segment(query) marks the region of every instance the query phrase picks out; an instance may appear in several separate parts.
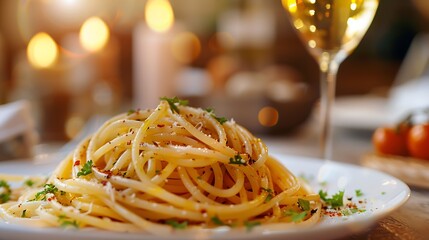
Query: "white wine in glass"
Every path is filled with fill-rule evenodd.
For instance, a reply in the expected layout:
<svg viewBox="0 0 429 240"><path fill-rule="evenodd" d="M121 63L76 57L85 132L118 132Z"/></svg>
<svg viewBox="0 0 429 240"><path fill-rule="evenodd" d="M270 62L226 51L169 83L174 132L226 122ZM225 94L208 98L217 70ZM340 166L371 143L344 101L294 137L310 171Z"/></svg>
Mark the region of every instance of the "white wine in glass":
<svg viewBox="0 0 429 240"><path fill-rule="evenodd" d="M320 111L321 127L321 156L326 159L331 159L332 146L331 125L330 121L331 115L331 109L335 96L335 89L336 77L340 63L354 50L365 34L373 19L380 0L282 0L283 7L290 13L292 25L298 30L300 37L313 56L318 62L321 73L321 107Z"/></svg>

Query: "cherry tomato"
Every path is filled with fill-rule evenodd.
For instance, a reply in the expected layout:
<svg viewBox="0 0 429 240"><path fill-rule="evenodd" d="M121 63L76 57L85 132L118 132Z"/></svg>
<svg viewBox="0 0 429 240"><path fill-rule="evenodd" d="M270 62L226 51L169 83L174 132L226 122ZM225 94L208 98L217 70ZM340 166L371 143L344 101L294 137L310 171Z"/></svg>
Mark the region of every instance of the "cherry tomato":
<svg viewBox="0 0 429 240"><path fill-rule="evenodd" d="M424 159L429 160L429 123L424 123L426 124L419 124L412 127L409 132L408 137L408 147L410 154L412 157Z"/></svg>
<svg viewBox="0 0 429 240"><path fill-rule="evenodd" d="M376 152L384 154L395 155L400 155L404 156L408 154L407 145L407 137L408 127L402 127L398 129L391 128L385 127L377 128L373 135L372 140Z"/></svg>

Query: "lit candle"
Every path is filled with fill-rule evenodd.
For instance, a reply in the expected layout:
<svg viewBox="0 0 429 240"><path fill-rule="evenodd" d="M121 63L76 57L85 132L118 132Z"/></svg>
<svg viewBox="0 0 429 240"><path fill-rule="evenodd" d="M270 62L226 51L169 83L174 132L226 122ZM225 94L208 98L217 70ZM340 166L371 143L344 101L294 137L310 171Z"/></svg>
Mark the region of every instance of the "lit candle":
<svg viewBox="0 0 429 240"><path fill-rule="evenodd" d="M115 36L111 35L108 27L102 19L97 17L89 17L82 25L78 36L76 33L68 34L63 40L63 45L66 53L65 55L67 64L73 69L70 76L69 82L72 92L76 97L76 101L85 101L87 102L77 103L76 111L80 111L84 115L90 115L95 113L112 114L119 106L119 96L121 92L119 88L119 41ZM86 93L87 97L83 97Z"/></svg>
<svg viewBox="0 0 429 240"><path fill-rule="evenodd" d="M133 37L133 106L142 109L155 107L159 101L159 98L164 96L171 97L175 94L175 79L179 69L179 65L172 53L171 48L172 40L179 31L178 25L174 23L174 16L172 8L168 0L148 0L146 5L145 12L146 23L141 23L137 25Z"/></svg>
<svg viewBox="0 0 429 240"><path fill-rule="evenodd" d="M35 113L38 129L41 132L41 141L56 141L65 139L64 128L65 120L68 114L70 103L70 97L65 79L70 69L62 63L58 45L49 34L42 32L33 36L29 42L27 47L26 54L20 54L16 55L16 63L14 66L13 76L15 89L9 96L11 100L24 99L30 100L33 107L33 113Z"/></svg>

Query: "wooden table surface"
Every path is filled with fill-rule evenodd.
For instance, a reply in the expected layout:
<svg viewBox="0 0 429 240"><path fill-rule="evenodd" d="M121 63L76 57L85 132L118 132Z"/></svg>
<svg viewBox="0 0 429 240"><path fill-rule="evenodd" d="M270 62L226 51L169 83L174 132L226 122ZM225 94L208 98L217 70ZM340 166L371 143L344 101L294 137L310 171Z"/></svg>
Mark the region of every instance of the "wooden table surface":
<svg viewBox="0 0 429 240"><path fill-rule="evenodd" d="M389 216L381 220L366 232L343 239L429 239L429 189L418 188L411 186L411 195L408 201L396 211ZM280 153L319 158L319 139L317 131L317 123L313 120L309 120L305 125L290 135L278 137L266 136L260 136L269 146L270 151ZM332 159L336 161L359 165L364 155L372 151L371 139L372 131L359 131L355 130L334 128L333 153Z"/></svg>

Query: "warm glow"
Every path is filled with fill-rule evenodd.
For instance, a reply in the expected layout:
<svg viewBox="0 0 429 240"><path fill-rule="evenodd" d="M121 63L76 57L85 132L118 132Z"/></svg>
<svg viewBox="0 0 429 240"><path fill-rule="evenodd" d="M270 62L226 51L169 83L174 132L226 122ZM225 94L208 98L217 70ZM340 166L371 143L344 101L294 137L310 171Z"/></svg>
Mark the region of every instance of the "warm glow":
<svg viewBox="0 0 429 240"><path fill-rule="evenodd" d="M105 22L101 19L97 17L91 17L84 22L80 30L79 38L82 45L85 49L91 52L95 52L100 50L104 48L107 43L109 39L109 29Z"/></svg>
<svg viewBox="0 0 429 240"><path fill-rule="evenodd" d="M267 107L264 107L259 111L258 116L259 123L263 126L270 127L275 126L278 122L279 115L277 110L274 108L269 106L265 106Z"/></svg>
<svg viewBox="0 0 429 240"><path fill-rule="evenodd" d="M288 12L295 13L297 10L297 5L296 0L282 0L283 7L288 9L290 11Z"/></svg>
<svg viewBox="0 0 429 240"><path fill-rule="evenodd" d="M172 7L168 0L148 0L145 7L145 18L148 25L152 30L159 32L164 32L169 30L172 26L174 22L174 15Z"/></svg>
<svg viewBox="0 0 429 240"><path fill-rule="evenodd" d="M201 44L199 38L194 34L190 32L185 32L179 34L175 36L172 42L172 52L174 57L180 62L186 64L188 64L195 60L200 55L201 49Z"/></svg>
<svg viewBox="0 0 429 240"><path fill-rule="evenodd" d="M293 23L296 29L301 29L304 25L303 21L300 19L298 19L293 22L295 23Z"/></svg>
<svg viewBox="0 0 429 240"><path fill-rule="evenodd" d="M58 55L58 49L57 45L50 35L46 33L42 32L37 34L33 36L28 45L27 50L27 56L29 61L34 67L41 68L47 68L51 66L56 62Z"/></svg>
<svg viewBox="0 0 429 240"><path fill-rule="evenodd" d="M312 40L310 40L309 39L308 44L310 48L315 48L317 46L316 41Z"/></svg>

